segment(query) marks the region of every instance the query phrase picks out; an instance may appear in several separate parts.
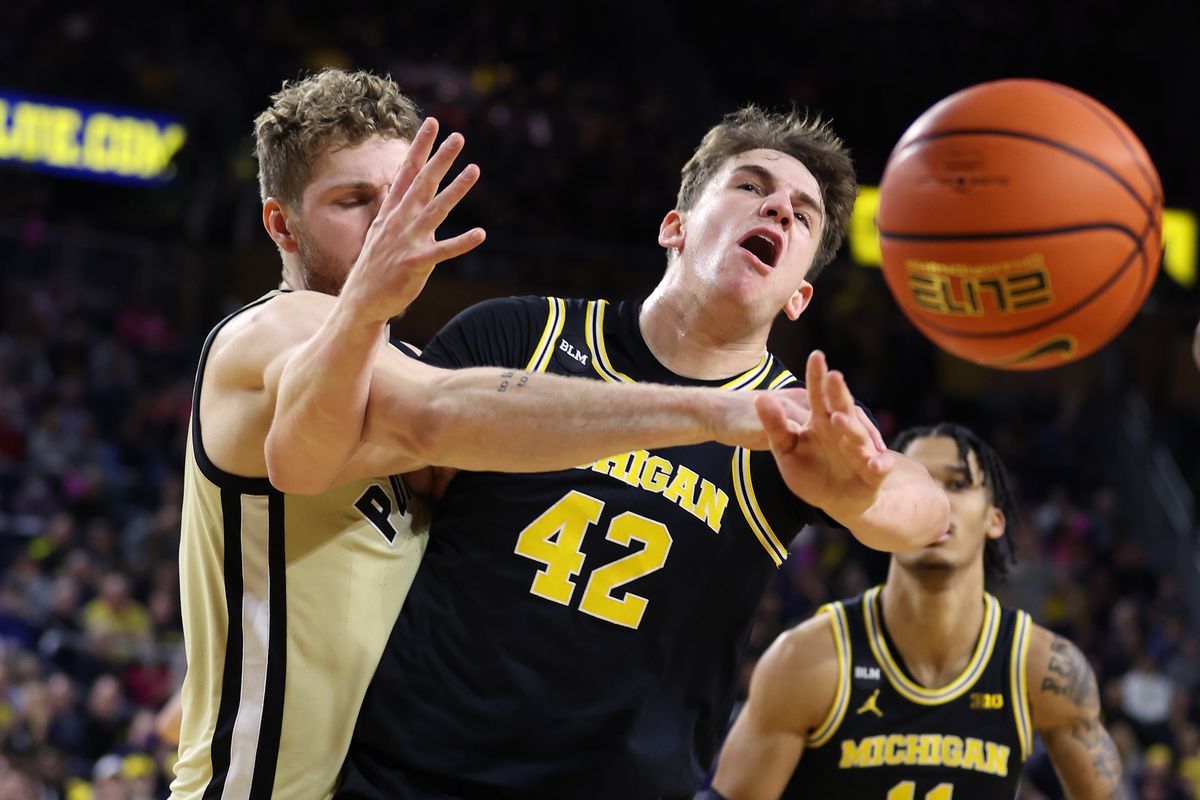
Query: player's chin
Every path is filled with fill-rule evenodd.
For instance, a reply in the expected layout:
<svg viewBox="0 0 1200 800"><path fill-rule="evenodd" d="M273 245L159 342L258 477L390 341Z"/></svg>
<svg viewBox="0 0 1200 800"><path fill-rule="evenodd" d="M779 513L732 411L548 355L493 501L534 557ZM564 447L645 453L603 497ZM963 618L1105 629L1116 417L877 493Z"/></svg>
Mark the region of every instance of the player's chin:
<svg viewBox="0 0 1200 800"><path fill-rule="evenodd" d="M913 554L905 560L904 566L914 571L931 573L946 572L952 571L955 567L954 563L942 553L926 549Z"/></svg>

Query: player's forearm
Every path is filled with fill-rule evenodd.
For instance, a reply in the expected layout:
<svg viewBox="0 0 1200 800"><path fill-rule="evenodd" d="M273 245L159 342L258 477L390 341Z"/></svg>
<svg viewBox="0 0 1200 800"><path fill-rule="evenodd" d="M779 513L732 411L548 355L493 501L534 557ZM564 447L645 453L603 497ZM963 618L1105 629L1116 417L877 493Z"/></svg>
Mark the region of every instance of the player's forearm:
<svg viewBox="0 0 1200 800"><path fill-rule="evenodd" d="M614 386L593 381L494 368L477 368L441 373L433 382L424 416L420 458L434 464L478 470L545 471L568 468L626 451L698 443L718 437L749 439L756 423L750 401L731 392L664 386Z"/></svg>
<svg viewBox="0 0 1200 800"><path fill-rule="evenodd" d="M1080 717L1072 720L1068 726L1054 731L1041 731L1052 763L1064 788L1067 800L1125 800L1128 796L1122 777L1121 759L1113 741L1096 717Z"/></svg>
<svg viewBox="0 0 1200 800"><path fill-rule="evenodd" d="M385 323L360 319L340 301L312 336L288 360L279 378L274 415L265 448L269 476L276 487L288 492L313 493L325 490L358 443L362 433L376 355L384 343Z"/></svg>
<svg viewBox="0 0 1200 800"><path fill-rule="evenodd" d="M868 546L886 552L901 552L914 550L928 545L948 530L950 521L949 501L944 491L922 466L902 456L897 455L895 464L882 481L870 505L861 510L835 507L824 509L834 518L847 527L855 537Z"/></svg>

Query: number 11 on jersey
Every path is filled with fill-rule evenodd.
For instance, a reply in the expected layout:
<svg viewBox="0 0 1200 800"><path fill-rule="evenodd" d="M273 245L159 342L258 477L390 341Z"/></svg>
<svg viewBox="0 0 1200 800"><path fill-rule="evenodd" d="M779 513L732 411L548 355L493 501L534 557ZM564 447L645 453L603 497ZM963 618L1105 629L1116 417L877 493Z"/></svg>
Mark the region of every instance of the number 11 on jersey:
<svg viewBox="0 0 1200 800"><path fill-rule="evenodd" d="M915 781L902 781L887 792L886 800L915 800L916 786ZM953 784L949 783L941 783L925 794L924 800L952 800Z"/></svg>

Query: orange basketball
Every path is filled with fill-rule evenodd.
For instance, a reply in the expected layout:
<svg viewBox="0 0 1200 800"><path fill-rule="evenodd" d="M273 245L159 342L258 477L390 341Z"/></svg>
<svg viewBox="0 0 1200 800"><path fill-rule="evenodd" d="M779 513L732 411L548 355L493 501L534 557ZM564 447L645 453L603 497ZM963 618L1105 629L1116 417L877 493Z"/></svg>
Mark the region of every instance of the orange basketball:
<svg viewBox="0 0 1200 800"><path fill-rule="evenodd" d="M906 131L890 155L881 184L878 217L885 278L894 297L913 324L940 347L967 360L1001 369L1030 370L1057 366L1094 352L1120 333L1141 306L1155 281L1162 254L1162 190L1157 172L1141 143L1120 118L1091 97L1063 85L1037 80L1012 79L979 84L945 98L920 116Z"/></svg>

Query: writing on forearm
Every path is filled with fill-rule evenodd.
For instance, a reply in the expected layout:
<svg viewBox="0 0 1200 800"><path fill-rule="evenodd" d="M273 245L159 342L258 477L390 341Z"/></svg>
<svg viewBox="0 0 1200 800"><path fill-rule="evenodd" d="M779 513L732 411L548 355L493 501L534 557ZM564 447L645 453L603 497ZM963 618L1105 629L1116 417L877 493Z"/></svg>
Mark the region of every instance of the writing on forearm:
<svg viewBox="0 0 1200 800"><path fill-rule="evenodd" d="M506 392L511 388L518 389L525 387L528 383L530 376L528 372L522 372L518 378L516 373L512 371L506 371L501 373L500 377L501 379L497 389L498 394Z"/></svg>

